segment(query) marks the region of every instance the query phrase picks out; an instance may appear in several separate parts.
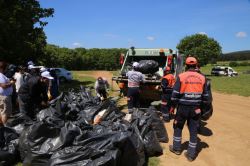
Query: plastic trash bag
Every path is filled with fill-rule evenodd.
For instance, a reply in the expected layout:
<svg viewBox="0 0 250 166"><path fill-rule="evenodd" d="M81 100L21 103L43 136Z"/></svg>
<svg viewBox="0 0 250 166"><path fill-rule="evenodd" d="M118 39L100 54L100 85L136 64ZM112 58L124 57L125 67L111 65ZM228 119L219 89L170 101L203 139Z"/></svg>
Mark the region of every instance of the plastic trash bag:
<svg viewBox="0 0 250 166"><path fill-rule="evenodd" d="M159 70L158 66L159 68L159 66L158 62L157 62L153 60L143 60L139 61L139 63L138 70L144 74L153 74Z"/></svg>
<svg viewBox="0 0 250 166"><path fill-rule="evenodd" d="M0 127L0 165L3 166L7 166L14 165L20 158L18 151L18 142L19 134L16 133L13 129L6 127Z"/></svg>

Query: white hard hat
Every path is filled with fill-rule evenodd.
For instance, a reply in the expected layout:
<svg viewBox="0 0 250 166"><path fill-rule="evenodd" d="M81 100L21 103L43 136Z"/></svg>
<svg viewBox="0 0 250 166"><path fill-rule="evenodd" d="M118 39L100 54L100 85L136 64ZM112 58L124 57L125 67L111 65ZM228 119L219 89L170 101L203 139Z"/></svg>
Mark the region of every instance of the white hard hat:
<svg viewBox="0 0 250 166"><path fill-rule="evenodd" d="M132 66L134 67L138 67L139 65L139 63L138 62L134 62Z"/></svg>

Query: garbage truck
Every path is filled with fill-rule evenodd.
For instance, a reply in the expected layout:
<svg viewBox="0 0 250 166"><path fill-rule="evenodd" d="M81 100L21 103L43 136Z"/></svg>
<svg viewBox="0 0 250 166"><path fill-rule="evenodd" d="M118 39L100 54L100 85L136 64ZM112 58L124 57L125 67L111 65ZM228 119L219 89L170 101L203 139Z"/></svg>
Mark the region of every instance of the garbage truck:
<svg viewBox="0 0 250 166"><path fill-rule="evenodd" d="M114 81L118 84L121 91L126 97L127 91L128 79L126 73L130 70L132 70L132 66L133 62L137 62L144 67L143 72L142 72L145 76L145 82L141 84L141 95L140 99L145 102L149 102L156 101L160 100L161 96L161 88L159 88L161 84L161 79L163 75L164 68L169 66L172 74L177 75L182 72L183 66L183 56L177 53L179 52L166 48L151 48L153 49L145 48L136 48L132 47L127 50L126 54L122 55L124 57L119 59L122 66L119 75L112 77L112 81ZM154 65L154 70L147 69L147 64L152 65L152 61ZM146 70L145 68L146 65Z"/></svg>

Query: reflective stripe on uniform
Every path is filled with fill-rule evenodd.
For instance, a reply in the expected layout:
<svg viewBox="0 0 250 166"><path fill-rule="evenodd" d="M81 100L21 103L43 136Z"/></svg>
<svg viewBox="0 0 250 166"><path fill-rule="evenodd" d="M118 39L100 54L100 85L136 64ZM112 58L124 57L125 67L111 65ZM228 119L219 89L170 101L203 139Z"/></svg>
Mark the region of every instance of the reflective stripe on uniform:
<svg viewBox="0 0 250 166"><path fill-rule="evenodd" d="M173 90L173 93L176 93L178 94L181 93L175 90Z"/></svg>
<svg viewBox="0 0 250 166"><path fill-rule="evenodd" d="M178 99L181 101L192 102L196 102L194 103L198 102L197 103L201 102L201 100L194 100L182 99Z"/></svg>
<svg viewBox="0 0 250 166"><path fill-rule="evenodd" d="M181 142L182 137L175 137L174 135L173 140L177 142Z"/></svg>
<svg viewBox="0 0 250 166"><path fill-rule="evenodd" d="M195 143L189 142L189 147L196 148L197 143Z"/></svg>

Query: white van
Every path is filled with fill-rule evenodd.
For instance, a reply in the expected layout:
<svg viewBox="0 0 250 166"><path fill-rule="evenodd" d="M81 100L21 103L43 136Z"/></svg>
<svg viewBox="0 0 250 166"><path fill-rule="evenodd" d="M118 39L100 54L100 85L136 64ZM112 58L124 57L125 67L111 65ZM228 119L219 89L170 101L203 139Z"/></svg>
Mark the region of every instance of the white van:
<svg viewBox="0 0 250 166"><path fill-rule="evenodd" d="M211 75L220 76L237 76L238 74L233 68L225 66L215 66L217 67L213 67L211 71Z"/></svg>

